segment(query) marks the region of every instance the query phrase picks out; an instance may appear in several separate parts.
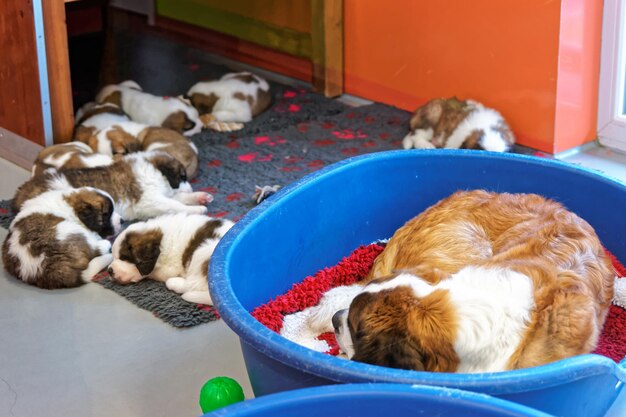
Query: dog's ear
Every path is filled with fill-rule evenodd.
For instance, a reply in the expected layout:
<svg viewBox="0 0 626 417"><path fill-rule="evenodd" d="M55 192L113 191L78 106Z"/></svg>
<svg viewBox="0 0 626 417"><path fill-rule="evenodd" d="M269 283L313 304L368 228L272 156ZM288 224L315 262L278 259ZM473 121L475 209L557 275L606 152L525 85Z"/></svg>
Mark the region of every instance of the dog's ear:
<svg viewBox="0 0 626 417"><path fill-rule="evenodd" d="M423 359L419 346L413 338L408 334L406 317L408 303L412 302L413 297L408 289L397 289L383 293L372 293L364 292L358 295L351 303L348 315L348 323L355 353L351 359L356 361L399 369L424 370Z"/></svg>
<svg viewBox="0 0 626 417"><path fill-rule="evenodd" d="M179 188L180 184L187 181L187 175L184 166L176 159L166 154L159 154L149 159L153 164L163 175L167 180L170 186L174 189Z"/></svg>
<svg viewBox="0 0 626 417"><path fill-rule="evenodd" d="M76 215L83 224L89 229L104 237L112 235L114 231L111 222L111 218L114 209L112 201L107 197L93 191L83 191L68 195L67 200L74 208Z"/></svg>
<svg viewBox="0 0 626 417"><path fill-rule="evenodd" d="M160 246L162 238L162 231L155 229L144 233L128 232L120 246L119 255L120 259L134 264L143 276L147 276L153 270L160 255Z"/></svg>
<svg viewBox="0 0 626 417"><path fill-rule="evenodd" d="M101 103L109 103L113 104L118 107L122 108L122 95L121 91L118 90L111 93L102 99Z"/></svg>
<svg viewBox="0 0 626 417"><path fill-rule="evenodd" d="M171 129L182 133L185 129L186 121L189 119L184 111L180 110L175 112L171 114L165 119L161 125L163 127Z"/></svg>
<svg viewBox="0 0 626 417"><path fill-rule="evenodd" d="M92 136L96 133L97 129L94 127L88 127L80 125L75 127L73 134L73 140L82 142L87 144L91 146L89 141ZM91 148L95 151L98 149Z"/></svg>
<svg viewBox="0 0 626 417"><path fill-rule="evenodd" d="M219 98L218 96L213 93L208 94L194 93L190 98L191 103L198 111L200 115L212 113L214 107Z"/></svg>
<svg viewBox="0 0 626 417"><path fill-rule="evenodd" d="M458 320L452 307L448 291L438 289L419 299L413 298L408 305L406 317L407 335L413 345L418 346L424 370L432 372L455 372L458 366L459 360L453 345L458 324Z"/></svg>
<svg viewBox="0 0 626 417"><path fill-rule="evenodd" d="M112 129L107 132L107 137L111 144L113 155L125 154L130 153L137 152L141 150L141 145L138 139L124 130L118 126L114 126Z"/></svg>

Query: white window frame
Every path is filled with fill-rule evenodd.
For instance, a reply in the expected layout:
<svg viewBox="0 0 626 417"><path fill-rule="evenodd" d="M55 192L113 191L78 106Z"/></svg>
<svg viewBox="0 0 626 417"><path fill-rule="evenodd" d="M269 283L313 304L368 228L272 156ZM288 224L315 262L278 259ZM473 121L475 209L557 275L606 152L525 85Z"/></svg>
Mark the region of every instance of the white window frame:
<svg viewBox="0 0 626 417"><path fill-rule="evenodd" d="M621 150L626 151L626 115L623 114L624 107L626 61L626 0L605 0L603 14L602 42L599 91L598 116L598 140L603 145Z"/></svg>

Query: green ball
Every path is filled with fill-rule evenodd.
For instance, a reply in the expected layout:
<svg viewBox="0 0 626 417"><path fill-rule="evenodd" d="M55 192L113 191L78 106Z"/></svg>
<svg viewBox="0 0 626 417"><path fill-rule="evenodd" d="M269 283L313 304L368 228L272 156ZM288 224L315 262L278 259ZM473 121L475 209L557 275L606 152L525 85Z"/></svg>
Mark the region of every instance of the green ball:
<svg viewBox="0 0 626 417"><path fill-rule="evenodd" d="M239 402L245 399L242 387L232 378L222 376L210 379L201 387L199 403L203 413L209 412L231 404Z"/></svg>

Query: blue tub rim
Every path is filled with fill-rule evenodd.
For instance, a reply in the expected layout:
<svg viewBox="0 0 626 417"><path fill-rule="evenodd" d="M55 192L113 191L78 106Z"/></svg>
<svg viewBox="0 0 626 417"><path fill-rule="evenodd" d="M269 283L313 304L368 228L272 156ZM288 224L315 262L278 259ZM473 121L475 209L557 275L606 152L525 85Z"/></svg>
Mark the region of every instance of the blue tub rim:
<svg viewBox="0 0 626 417"><path fill-rule="evenodd" d="M483 158L513 160L551 168L557 168L592 178L598 181L626 189L625 183L592 170L553 159L517 154L506 154L483 151L438 149L434 150L398 150L373 153L349 158L330 165L293 182L248 212L222 239L216 248L211 260L209 287L217 310L226 323L238 336L241 340L259 352L284 365L334 382L379 382L443 386L465 390L476 391L491 395L504 395L553 387L569 382L598 375L611 374L622 381L626 381L626 357L618 364L606 357L595 354L586 354L535 367L502 372L469 374L441 373L394 369L346 360L312 350L290 341L269 329L252 317L234 295L227 277L226 266L230 257L229 248L245 237L245 231L249 225L261 220L279 200L286 199L309 188L321 177L337 173L356 165L367 163L372 160L423 157L442 157Z"/></svg>
<svg viewBox="0 0 626 417"><path fill-rule="evenodd" d="M360 383L362 384L345 384L338 386L327 386L311 387L271 394L242 402L205 414L205 416L223 416L243 413L247 410L254 410L254 415L270 415L270 412L285 405L296 404L303 400L335 399L353 398L357 395L382 395L389 396L393 399L402 396L413 396L417 399L422 399L426 401L439 398L469 405L482 407L486 406L500 410L533 417L551 417L551 415L544 412L512 401L504 400L484 394L450 388L413 384Z"/></svg>

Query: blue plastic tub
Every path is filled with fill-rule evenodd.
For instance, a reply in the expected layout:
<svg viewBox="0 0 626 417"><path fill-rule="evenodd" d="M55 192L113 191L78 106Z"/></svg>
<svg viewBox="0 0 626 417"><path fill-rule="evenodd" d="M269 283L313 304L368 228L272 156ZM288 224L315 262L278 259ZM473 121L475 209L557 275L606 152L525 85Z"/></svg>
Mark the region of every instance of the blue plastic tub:
<svg viewBox="0 0 626 417"><path fill-rule="evenodd" d="M389 416L400 417L430 416L447 417L550 417L550 415L518 404L485 395L459 390L428 386L391 384L348 384L342 386L309 388L271 395L239 403L207 414L203 417L256 417L261 416L284 417L317 417L321 416L336 417L344 416L373 417Z"/></svg>
<svg viewBox="0 0 626 417"><path fill-rule="evenodd" d="M251 211L224 237L213 255L209 283L213 299L225 322L239 335L251 384L256 395L326 384L364 382L387 382L444 386L489 394L561 416L584 417L608 415L626 415L626 360L619 365L607 358L596 355L582 355L539 367L491 374L444 374L391 369L341 359L318 353L290 342L257 322L249 313L255 307L284 292L307 276L325 267L333 265L360 245L391 236L400 225L437 201L460 189L484 189L502 192L533 192L558 200L585 219L595 228L604 245L620 259L626 259L626 186L588 170L551 160L511 154L496 154L474 151L418 150L385 152L358 157L337 163L297 181Z"/></svg>

